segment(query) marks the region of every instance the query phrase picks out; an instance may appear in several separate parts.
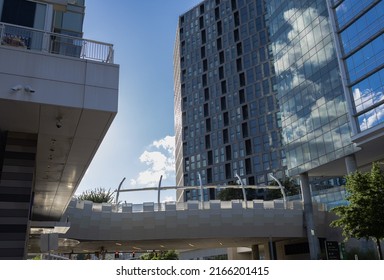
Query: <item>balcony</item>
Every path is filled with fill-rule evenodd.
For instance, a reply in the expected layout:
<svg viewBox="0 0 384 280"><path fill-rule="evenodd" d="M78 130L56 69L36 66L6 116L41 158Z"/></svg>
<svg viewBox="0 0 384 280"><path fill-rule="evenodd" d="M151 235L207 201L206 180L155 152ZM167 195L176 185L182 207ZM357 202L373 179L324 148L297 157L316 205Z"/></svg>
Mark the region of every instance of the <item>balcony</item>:
<svg viewBox="0 0 384 280"><path fill-rule="evenodd" d="M2 46L14 47L41 52L77 58L96 61L113 64L114 62L113 53L114 55L113 45L109 44L61 34L48 32L31 28L4 23L0 22L0 41Z"/></svg>

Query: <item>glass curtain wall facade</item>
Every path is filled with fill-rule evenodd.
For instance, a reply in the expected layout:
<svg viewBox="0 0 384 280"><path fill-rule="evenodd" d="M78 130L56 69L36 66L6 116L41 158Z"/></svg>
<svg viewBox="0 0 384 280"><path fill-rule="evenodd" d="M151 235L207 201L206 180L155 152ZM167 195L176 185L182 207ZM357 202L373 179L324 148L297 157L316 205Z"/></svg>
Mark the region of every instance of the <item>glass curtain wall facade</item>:
<svg viewBox="0 0 384 280"><path fill-rule="evenodd" d="M352 128L349 119L347 102L344 94L327 6L326 0L299 0L295 1L273 0L268 3L272 50L275 62L278 97L281 113L284 147L286 152L288 171L290 176L298 175L338 159L354 153L356 149L351 140Z"/></svg>
<svg viewBox="0 0 384 280"><path fill-rule="evenodd" d="M268 173L281 178L285 175L285 156L281 148L281 126L278 102L276 98L276 83L268 32L265 1L257 0L207 0L179 17L179 23L177 31L174 61L175 67L175 114L176 148L176 178L178 186L199 186L201 177L203 185L218 185L236 181L235 173L248 185L265 184L271 180ZM183 199L199 199L198 192L189 191ZM205 200L214 198L215 193L205 193Z"/></svg>
<svg viewBox="0 0 384 280"><path fill-rule="evenodd" d="M384 127L384 33L384 1L367 0L363 1L343 0L333 0L328 2L332 14L333 24L336 35L336 39L339 43L339 56L343 70L346 94L351 106L352 123L355 129L354 133L357 134Z"/></svg>

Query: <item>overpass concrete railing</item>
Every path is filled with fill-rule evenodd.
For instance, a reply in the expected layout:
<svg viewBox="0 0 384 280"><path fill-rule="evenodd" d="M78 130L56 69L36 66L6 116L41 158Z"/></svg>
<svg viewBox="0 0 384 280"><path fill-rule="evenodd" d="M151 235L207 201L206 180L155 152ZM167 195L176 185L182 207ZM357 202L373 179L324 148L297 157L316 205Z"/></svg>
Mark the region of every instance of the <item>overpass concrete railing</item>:
<svg viewBox="0 0 384 280"><path fill-rule="evenodd" d="M94 203L90 201L83 201L75 199L72 199L70 203L69 207L73 208L82 209L95 212L104 212L127 213L157 212L164 211L179 211L225 209L240 209L244 208L251 209L284 209L301 210L303 209L303 205L302 201L288 201L285 206L283 201L278 200L272 201L254 200L245 202L241 200L224 201L214 200L202 202L198 201L176 202L172 201L159 204L152 202L145 202L141 204L123 203L116 204L106 203ZM315 204L319 211L324 211L324 206L321 204Z"/></svg>

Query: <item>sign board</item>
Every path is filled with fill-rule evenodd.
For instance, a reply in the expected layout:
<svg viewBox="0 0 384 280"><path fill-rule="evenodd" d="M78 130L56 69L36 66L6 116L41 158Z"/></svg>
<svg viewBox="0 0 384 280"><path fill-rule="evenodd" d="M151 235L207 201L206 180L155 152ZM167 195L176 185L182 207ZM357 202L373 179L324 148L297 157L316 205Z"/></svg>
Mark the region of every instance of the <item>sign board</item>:
<svg viewBox="0 0 384 280"><path fill-rule="evenodd" d="M327 258L329 260L339 260L341 259L340 255L340 251L339 244L337 241L325 241L325 246Z"/></svg>

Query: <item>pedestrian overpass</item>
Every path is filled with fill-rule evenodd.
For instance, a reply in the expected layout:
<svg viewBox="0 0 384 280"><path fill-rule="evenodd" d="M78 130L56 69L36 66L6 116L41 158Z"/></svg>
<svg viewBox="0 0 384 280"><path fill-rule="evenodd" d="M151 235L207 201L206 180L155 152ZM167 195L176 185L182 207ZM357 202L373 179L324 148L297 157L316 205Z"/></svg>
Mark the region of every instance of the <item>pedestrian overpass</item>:
<svg viewBox="0 0 384 280"><path fill-rule="evenodd" d="M255 248L259 245L267 245L273 242L291 242L297 240L306 240L307 234L304 216L303 205L302 201L272 201L254 200L245 202L241 200L225 201L191 201L179 203L175 202L132 204L128 203L120 204L100 204L72 199L60 224L70 226L67 232L59 236L59 253L74 253L115 252L136 252L150 250L179 250L239 247L250 247ZM329 234L330 213L326 211L321 204L314 204L313 212L316 236L322 238L327 238Z"/></svg>

